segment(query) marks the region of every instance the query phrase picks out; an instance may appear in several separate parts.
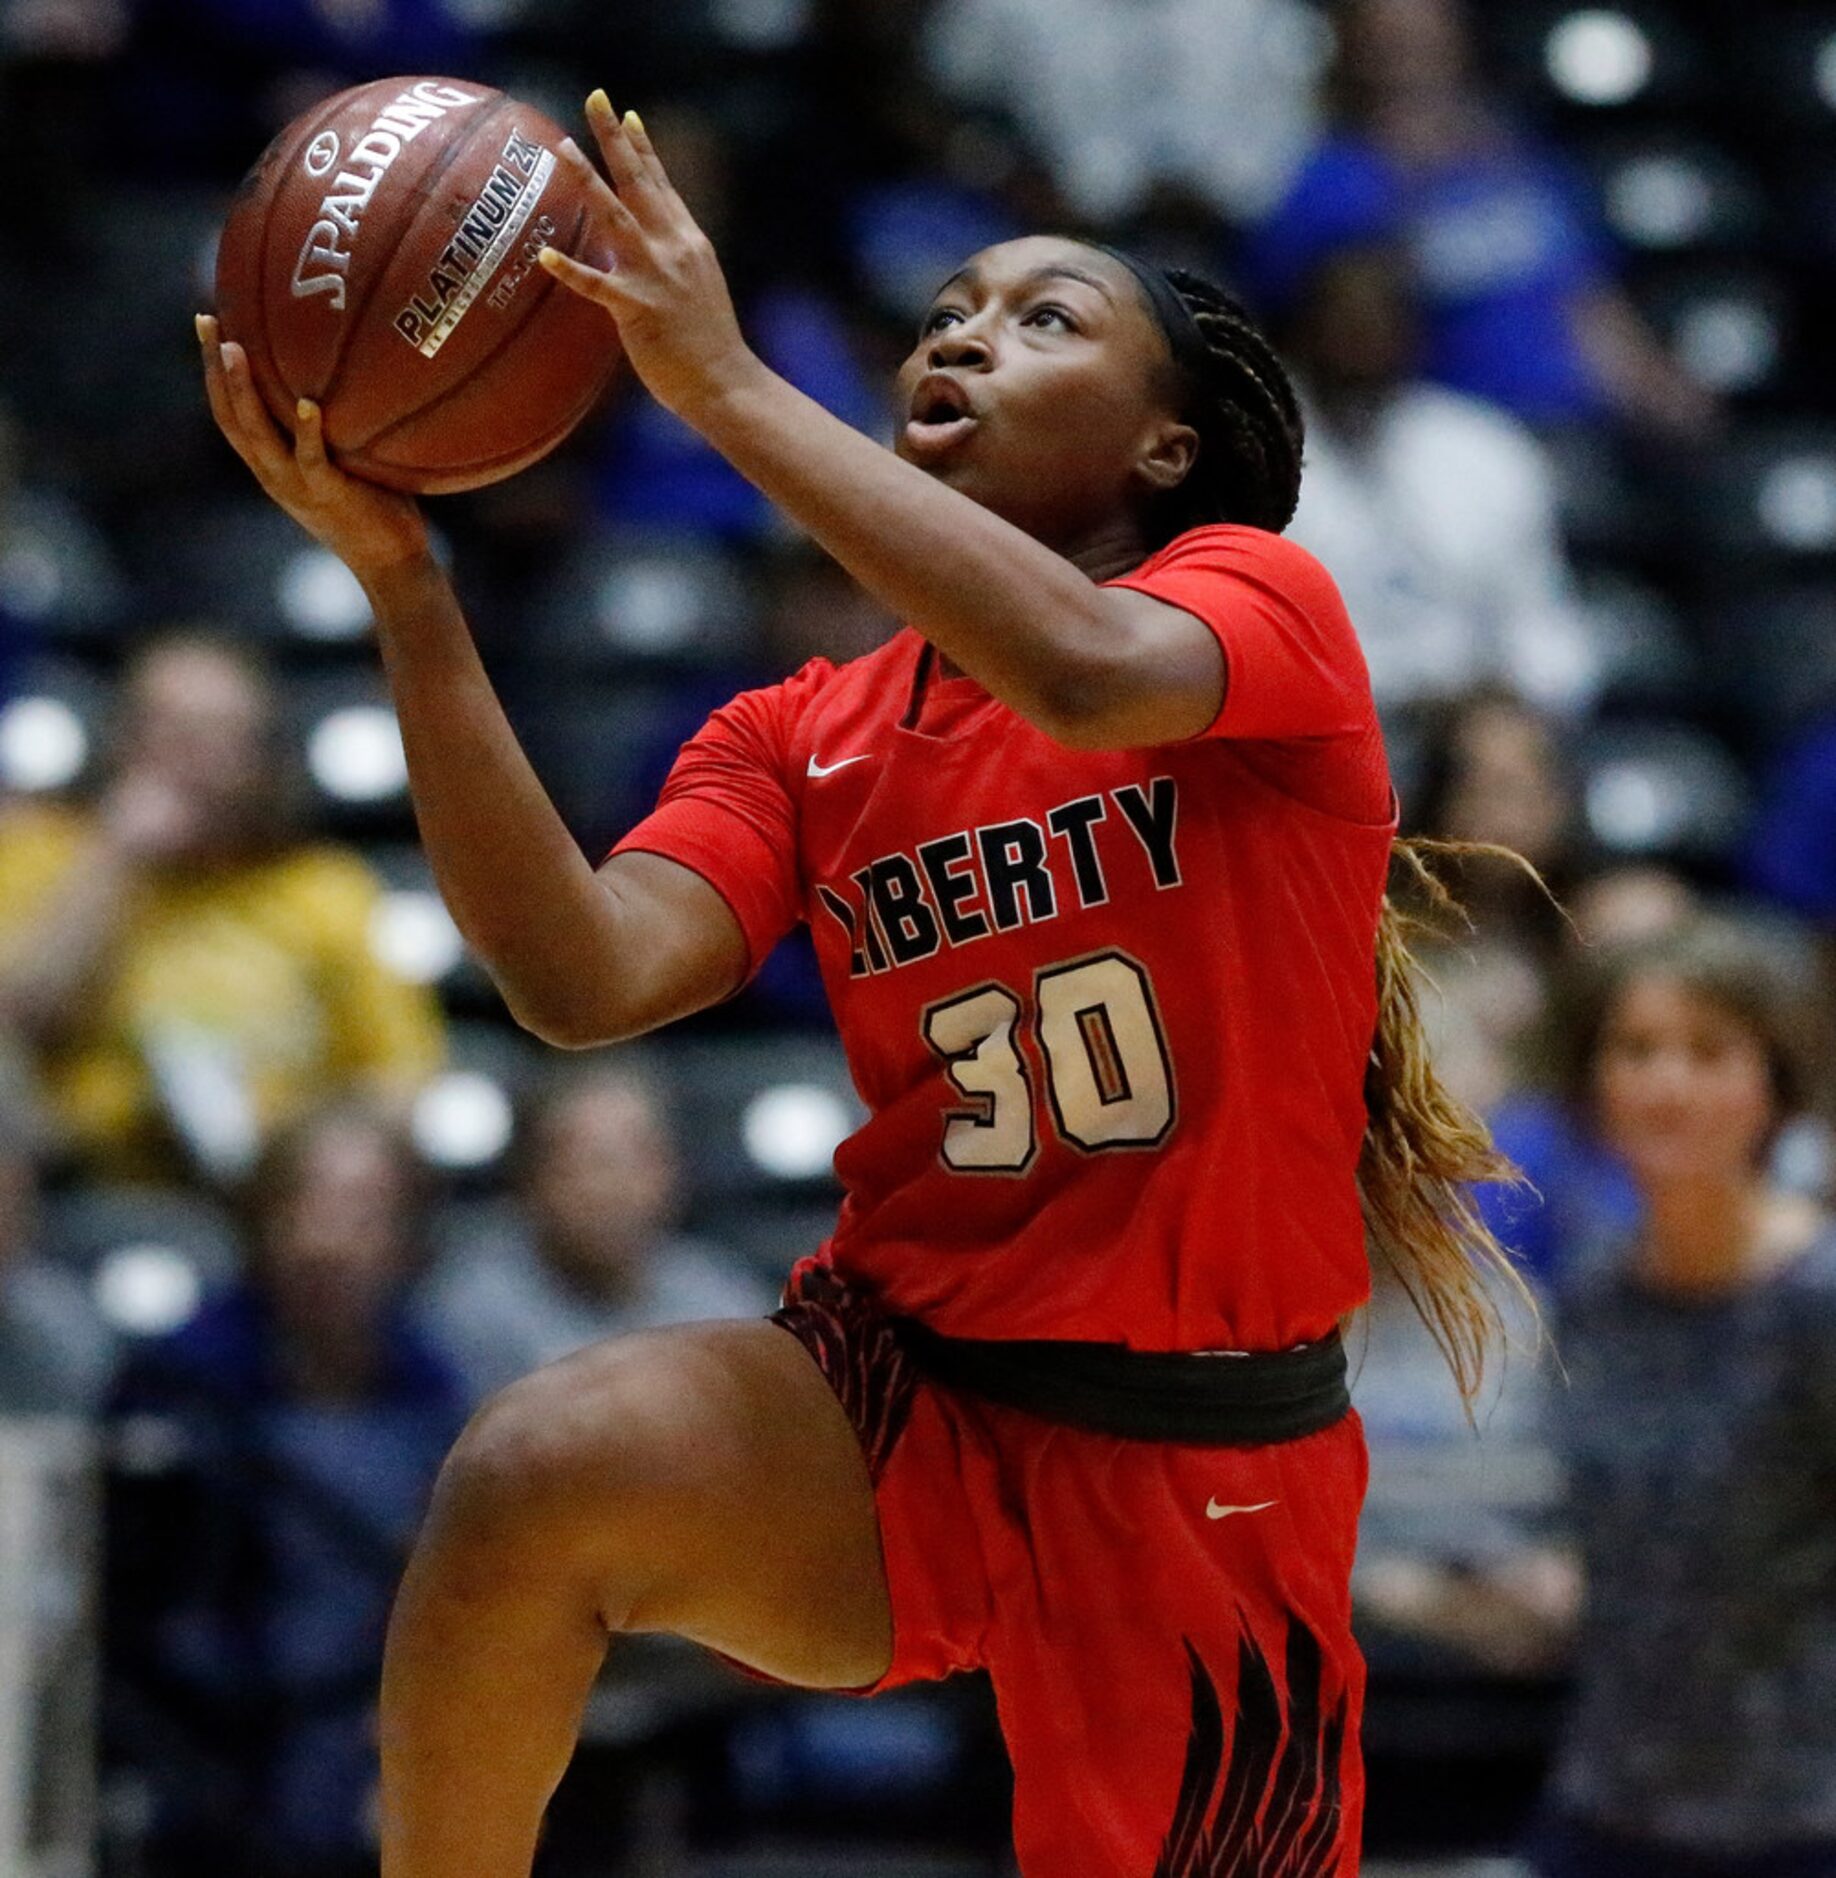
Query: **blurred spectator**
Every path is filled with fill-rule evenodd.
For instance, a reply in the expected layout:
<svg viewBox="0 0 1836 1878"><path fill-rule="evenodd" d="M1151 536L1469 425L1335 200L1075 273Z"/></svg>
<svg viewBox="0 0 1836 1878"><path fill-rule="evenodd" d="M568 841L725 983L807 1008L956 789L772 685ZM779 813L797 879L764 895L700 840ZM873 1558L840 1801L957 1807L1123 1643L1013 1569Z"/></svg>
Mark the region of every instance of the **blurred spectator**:
<svg viewBox="0 0 1836 1878"><path fill-rule="evenodd" d="M1463 1084L1467 1099L1487 1107L1519 1078L1524 1046L1543 1016L1546 969L1563 932L1563 916L1556 903L1575 864L1578 818L1574 787L1551 719L1508 692L1485 688L1447 706L1436 722L1404 818L1412 832L1441 842L1496 845L1516 855L1437 855L1433 864L1464 910L1460 926L1430 945L1431 971L1444 998L1476 1026L1472 1043L1494 1061Z"/></svg>
<svg viewBox="0 0 1836 1878"><path fill-rule="evenodd" d="M1498 1291L1511 1341L1490 1359L1484 1394L1469 1417L1440 1353L1394 1272L1377 1269L1371 1302L1353 1339L1354 1395L1370 1447L1370 1476L1353 1585L1360 1635L1375 1672L1525 1675L1549 1672L1567 1640L1515 1591L1521 1580L1546 1576L1551 1522L1559 1501L1558 1480L1547 1438L1548 1352L1529 1302Z"/></svg>
<svg viewBox="0 0 1836 1878"><path fill-rule="evenodd" d="M1653 862L1625 862L1603 868L1579 881L1565 898L1576 940L1584 948L1613 948L1658 937L1684 924L1697 910L1698 896L1689 881L1672 868Z"/></svg>
<svg viewBox="0 0 1836 1878"><path fill-rule="evenodd" d="M1158 191L1196 197L1215 216L1234 223L1257 218L1276 200L1313 135L1314 94L1326 43L1318 13L1298 0L1066 0L1047 8L1031 0L942 0L928 29L925 55L933 79L953 101L1010 117L1045 156L1073 210L1088 222L1112 225L1144 210Z"/></svg>
<svg viewBox="0 0 1836 1878"><path fill-rule="evenodd" d="M525 1130L519 1212L500 1230L458 1247L436 1267L422 1291L425 1321L462 1367L476 1399L591 1342L632 1331L697 1320L765 1314L776 1302L768 1289L712 1246L680 1236L681 1172L679 1155L654 1083L640 1070L615 1065L557 1081L542 1094Z"/></svg>
<svg viewBox="0 0 1836 1878"><path fill-rule="evenodd" d="M355 854L299 839L287 824L274 699L266 675L244 650L199 635L161 639L137 657L126 677L112 777L94 809L22 804L0 817L0 1017L38 1049L54 1112L89 1167L131 1177L173 1178L190 1166L220 1177L243 1173L268 1127L314 1102L348 1089L405 1099L438 1064L443 1051L439 1013L430 993L394 978L372 954L368 930L381 890Z"/></svg>
<svg viewBox="0 0 1836 1878"><path fill-rule="evenodd" d="M1307 457L1299 507L1289 533L1321 558L1344 591L1383 711L1448 697L1494 680L1549 710L1570 714L1584 710L1598 691L1601 661L1578 607L1559 529L1551 466L1533 435L1496 407L1417 379L1419 316L1407 253L1376 227L1368 240L1335 250L1312 267L1287 327L1287 350L1298 374L1307 414Z"/></svg>
<svg viewBox="0 0 1836 1878"><path fill-rule="evenodd" d="M1643 1204L1642 1225L1617 1258L1567 1288L1559 1321L1570 1386L1557 1401L1587 1591L1575 1662L1579 1689L1533 1861L1545 1878L1701 1878L1836 1870L1836 1533L1829 1495L1836 1468L1836 1232L1820 1204L1779 1190L1768 1174L1771 1145L1801 1104L1812 1013L1767 946L1735 924L1702 922L1603 959L1584 984L1569 1034L1573 1085L1630 1171Z"/></svg>
<svg viewBox="0 0 1836 1878"><path fill-rule="evenodd" d="M41 1248L38 1161L43 1146L39 1130L24 1101L0 1079L0 1417L51 1414L89 1415L99 1409L110 1379L114 1356L112 1341L78 1276L46 1257Z"/></svg>
<svg viewBox="0 0 1836 1878"><path fill-rule="evenodd" d="M1430 913L1438 933L1420 948L1433 985L1424 1007L1444 1075L1490 1121L1499 1146L1527 1178L1526 1187L1481 1187L1476 1196L1483 1217L1536 1280L1547 1285L1568 1260L1590 1255L1605 1233L1623 1229L1630 1203L1622 1172L1568 1110L1537 1087L1538 1053L1549 1019L1550 976L1573 937L1560 904L1582 862L1575 785L1552 720L1510 693L1487 688L1450 704L1433 720L1416 787L1404 807L1410 829L1438 840L1499 845L1536 867L1544 885L1503 855L1440 855L1432 863L1463 908L1463 920Z"/></svg>
<svg viewBox="0 0 1836 1878"><path fill-rule="evenodd" d="M1487 1105L1495 1141L1526 1177L1526 1186L1484 1188L1477 1197L1482 1216L1530 1273L1545 1286L1555 1285L1610 1257L1614 1246L1636 1229L1640 1201L1630 1175L1578 1105L1562 1094L1559 1062L1565 1055L1569 1016L1559 995L1546 1004L1542 1038L1529 1044L1529 1073ZM1700 915L1699 897L1690 883L1672 870L1653 863L1623 863L1603 868L1579 882L1563 899L1573 925L1564 956L1555 967L1558 984L1597 952L1650 942L1672 934Z"/></svg>
<svg viewBox="0 0 1836 1878"><path fill-rule="evenodd" d="M1500 405L1533 424L1584 421L1610 414L1666 436L1701 440L1713 419L1712 401L1672 360L1616 283L1614 255L1579 184L1562 161L1521 132L1481 81L1460 0L1341 0L1336 12L1335 132L1314 151L1252 246L1251 272L1270 301L1290 301L1321 253L1342 245L1345 231L1394 214L1406 229L1425 298L1424 369L1431 379Z"/></svg>
<svg viewBox="0 0 1836 1878"><path fill-rule="evenodd" d="M404 1294L421 1261L423 1198L420 1170L396 1128L373 1112L346 1106L304 1116L272 1139L248 1187L251 1237L247 1279L210 1301L185 1328L144 1348L128 1362L114 1398L118 1435L108 1542L108 1710L116 1774L149 1795L153 1822L143 1868L151 1878L354 1878L373 1871L374 1703L387 1610L436 1469L464 1419L461 1381L410 1322Z"/></svg>

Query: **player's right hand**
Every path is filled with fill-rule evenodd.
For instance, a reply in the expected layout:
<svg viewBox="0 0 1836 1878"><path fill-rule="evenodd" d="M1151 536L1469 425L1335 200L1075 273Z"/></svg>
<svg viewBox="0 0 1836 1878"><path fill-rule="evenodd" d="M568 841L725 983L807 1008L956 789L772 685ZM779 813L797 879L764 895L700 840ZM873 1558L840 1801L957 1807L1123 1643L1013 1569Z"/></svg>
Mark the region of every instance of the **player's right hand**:
<svg viewBox="0 0 1836 1878"><path fill-rule="evenodd" d="M255 386L246 354L241 345L221 338L216 318L201 314L196 319L208 399L219 428L271 498L363 580L428 556L429 544L424 518L413 497L350 476L330 462L325 447L318 405L301 399L291 444L270 416Z"/></svg>

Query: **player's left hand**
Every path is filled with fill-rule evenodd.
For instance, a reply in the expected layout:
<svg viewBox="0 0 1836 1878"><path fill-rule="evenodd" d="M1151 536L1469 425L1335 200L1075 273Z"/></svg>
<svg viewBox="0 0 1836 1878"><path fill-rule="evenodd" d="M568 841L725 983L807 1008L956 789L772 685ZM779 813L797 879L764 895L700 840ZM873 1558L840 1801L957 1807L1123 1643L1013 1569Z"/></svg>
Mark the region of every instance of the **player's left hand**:
<svg viewBox="0 0 1836 1878"><path fill-rule="evenodd" d="M602 271L551 248L542 251L541 262L566 288L604 307L618 325L620 339L637 375L660 404L691 421L696 406L732 386L760 364L744 343L724 275L710 243L671 183L635 111L620 121L601 89L587 99L587 117L613 185L609 187L584 153L569 140L561 155L588 179L602 237L612 251L612 264Z"/></svg>

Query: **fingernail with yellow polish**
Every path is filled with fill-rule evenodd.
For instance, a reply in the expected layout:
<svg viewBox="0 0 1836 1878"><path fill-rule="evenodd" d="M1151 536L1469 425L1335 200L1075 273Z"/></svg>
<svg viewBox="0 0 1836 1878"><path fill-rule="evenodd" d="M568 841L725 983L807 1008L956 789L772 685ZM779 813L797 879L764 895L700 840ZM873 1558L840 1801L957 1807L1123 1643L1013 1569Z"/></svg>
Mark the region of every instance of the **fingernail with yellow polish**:
<svg viewBox="0 0 1836 1878"><path fill-rule="evenodd" d="M586 107L589 113L602 117L611 118L616 116L604 88L597 88L589 96L586 102Z"/></svg>
<svg viewBox="0 0 1836 1878"><path fill-rule="evenodd" d="M638 112L634 108L625 114L624 125L627 131L639 135L645 134L643 122Z"/></svg>
<svg viewBox="0 0 1836 1878"><path fill-rule="evenodd" d="M309 422L314 414L315 408L311 400L301 397L296 404L296 418L302 422Z"/></svg>

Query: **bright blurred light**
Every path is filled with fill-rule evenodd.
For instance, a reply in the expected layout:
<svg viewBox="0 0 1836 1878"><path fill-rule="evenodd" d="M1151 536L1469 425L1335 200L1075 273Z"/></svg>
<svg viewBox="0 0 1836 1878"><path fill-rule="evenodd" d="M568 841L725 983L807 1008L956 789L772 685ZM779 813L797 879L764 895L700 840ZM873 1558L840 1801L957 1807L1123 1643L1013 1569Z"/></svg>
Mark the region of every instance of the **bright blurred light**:
<svg viewBox="0 0 1836 1878"><path fill-rule="evenodd" d="M89 736L75 710L58 698L26 695L0 709L0 783L20 792L32 793L62 788L81 773L89 755Z"/></svg>
<svg viewBox="0 0 1836 1878"><path fill-rule="evenodd" d="M308 741L307 762L313 778L326 794L341 801L376 802L401 793L407 782L407 767L399 727L393 713L387 706L366 704L345 707L331 712L315 726Z"/></svg>
<svg viewBox="0 0 1836 1878"><path fill-rule="evenodd" d="M815 1178L830 1172L833 1153L850 1132L851 1117L847 1106L834 1092L817 1084L784 1084L761 1091L748 1103L741 1122L744 1148L758 1167L775 1177L790 1180Z"/></svg>
<svg viewBox="0 0 1836 1878"><path fill-rule="evenodd" d="M1782 545L1802 551L1821 551L1836 547L1836 460L1819 454L1786 459L1772 466L1761 482L1757 497L1758 516L1764 528Z"/></svg>
<svg viewBox="0 0 1836 1878"><path fill-rule="evenodd" d="M1652 45L1647 35L1630 17L1610 9L1587 9L1566 16L1552 28L1545 45L1546 70L1558 89L1578 103L1601 106L1622 105L1638 95L1650 81L1654 62Z"/></svg>
<svg viewBox="0 0 1836 1878"><path fill-rule="evenodd" d="M101 1316L114 1328L127 1334L149 1337L167 1334L183 1326L195 1315L202 1298L203 1284L193 1263L177 1249L157 1243L137 1243L116 1247L101 1260L92 1277L92 1297Z"/></svg>
<svg viewBox="0 0 1836 1878"><path fill-rule="evenodd" d="M1674 820L1673 808L1658 777L1644 766L1631 762L1605 764L1588 780L1585 802L1587 818L1595 834L1608 848L1623 852L1643 852L1661 848Z"/></svg>
<svg viewBox="0 0 1836 1878"><path fill-rule="evenodd" d="M420 889L396 889L382 895L370 923L369 938L372 951L393 973L414 983L435 984L459 964L464 954L464 941L439 895Z"/></svg>
<svg viewBox="0 0 1836 1878"><path fill-rule="evenodd" d="M1722 392L1749 391L1766 382L1778 364L1782 340L1778 319L1766 306L1749 299L1730 297L1702 301L1688 308L1677 321L1673 342L1679 362L1699 383Z"/></svg>
<svg viewBox="0 0 1836 1878"><path fill-rule="evenodd" d="M1666 154L1650 154L1627 161L1612 176L1606 192L1607 214L1620 234L1637 245L1654 248L1677 247L1704 233L1713 211L1714 193L1710 182L1698 166L1683 158Z"/></svg>
<svg viewBox="0 0 1836 1878"><path fill-rule="evenodd" d="M1817 91L1821 99L1831 110L1836 111L1836 32L1823 41L1816 53L1814 67L1814 78Z"/></svg>
<svg viewBox="0 0 1836 1878"><path fill-rule="evenodd" d="M326 550L315 546L301 550L287 561L279 579L278 603L289 628L303 638L327 642L348 641L365 635L372 622L372 610L360 584L343 562Z"/></svg>
<svg viewBox="0 0 1836 1878"><path fill-rule="evenodd" d="M627 562L608 574L599 591L596 617L602 633L613 642L641 652L668 653L693 642L701 629L704 588L694 569L679 562L660 558Z"/></svg>
<svg viewBox="0 0 1836 1878"><path fill-rule="evenodd" d="M458 1170L482 1168L498 1160L508 1147L514 1130L514 1110L509 1094L495 1078L477 1070L453 1070L428 1083L414 1104L411 1121L412 1135L422 1154L436 1166Z"/></svg>

